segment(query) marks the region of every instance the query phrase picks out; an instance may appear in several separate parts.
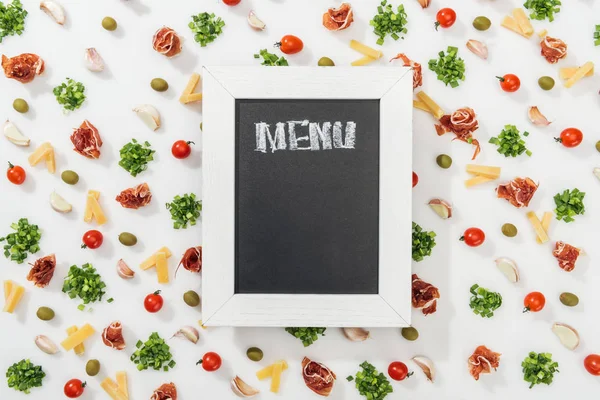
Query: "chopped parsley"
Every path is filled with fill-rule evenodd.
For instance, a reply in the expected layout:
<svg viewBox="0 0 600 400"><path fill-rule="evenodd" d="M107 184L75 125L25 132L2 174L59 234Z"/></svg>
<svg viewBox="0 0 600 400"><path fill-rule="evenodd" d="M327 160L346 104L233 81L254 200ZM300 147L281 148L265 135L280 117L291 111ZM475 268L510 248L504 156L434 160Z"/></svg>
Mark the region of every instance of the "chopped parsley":
<svg viewBox="0 0 600 400"><path fill-rule="evenodd" d="M498 293L489 291L486 289L481 287L477 284L474 284L470 289L471 296L470 301L470 307L475 315L479 315L483 318L491 318L494 314L494 310L498 309L502 304L502 296Z"/></svg>
<svg viewBox="0 0 600 400"><path fill-rule="evenodd" d="M537 384L551 384L554 378L554 374L559 372L558 367L559 367L558 363L552 361L552 354L548 353L540 353L530 352L521 365L523 369L524 376L524 380L530 383L530 389Z"/></svg>
<svg viewBox="0 0 600 400"><path fill-rule="evenodd" d="M561 1L557 0L526 0L523 6L531 11L529 15L531 19L538 20L544 20L548 18L550 22L554 21L554 14L560 12Z"/></svg>
<svg viewBox="0 0 600 400"><path fill-rule="evenodd" d="M357 371L355 378L355 385L360 394L366 397L367 400L382 400L389 394L393 392L393 388L389 381L383 373L379 373L375 368L375 367L366 361L360 364L362 371ZM353 377L349 376L346 380L351 381Z"/></svg>
<svg viewBox="0 0 600 400"><path fill-rule="evenodd" d="M147 169L148 162L154 160L153 155L156 152L150 148L150 143L146 140L143 145L138 143L136 139L132 139L130 143L125 144L120 151L121 160L119 161L119 165L127 171L134 177Z"/></svg>
<svg viewBox="0 0 600 400"><path fill-rule="evenodd" d="M325 327L300 327L302 328L294 327L288 327L284 329L289 333L302 341L304 347L307 347L314 343L314 341L318 340L318 335L325 336Z"/></svg>
<svg viewBox="0 0 600 400"><path fill-rule="evenodd" d="M283 56L279 57L277 55L270 53L265 49L261 49L259 54L254 54L254 58L257 59L261 57L264 59L261 65L270 66L289 66L288 62Z"/></svg>
<svg viewBox="0 0 600 400"><path fill-rule="evenodd" d="M222 33L222 29L225 25L225 22L219 17L215 17L214 13L203 12L197 15L192 15L192 21L188 25L194 35L194 40L203 47L212 42Z"/></svg>
<svg viewBox="0 0 600 400"><path fill-rule="evenodd" d="M9 388L13 388L18 391L24 392L25 394L29 394L31 388L40 387L42 386L42 380L46 375L43 371L41 366L37 366L31 363L29 359L24 359L9 367L6 373L7 382Z"/></svg>
<svg viewBox="0 0 600 400"><path fill-rule="evenodd" d="M446 86L450 85L453 89L459 86L460 82L465 80L465 67L464 60L458 57L458 47L447 46L447 54L442 51L438 53L440 59L430 59L428 65L429 69L437 74L437 79L445 83Z"/></svg>
<svg viewBox="0 0 600 400"><path fill-rule="evenodd" d="M159 370L167 371L175 366L176 362L172 358L169 345L159 336L157 332L153 332L146 342L138 341L136 345L137 350L131 355L130 359L136 364L139 371L150 369Z"/></svg>
<svg viewBox="0 0 600 400"><path fill-rule="evenodd" d="M85 93L85 86L81 83L67 77L65 82L62 83L53 89L54 94L58 103L63 106L63 111L73 111L81 107L86 98Z"/></svg>
<svg viewBox="0 0 600 400"><path fill-rule="evenodd" d="M188 223L192 226L196 225L196 221L200 216L202 205L201 201L197 200L195 193L180 195L175 196L171 203L166 203L166 208L170 211L173 222L174 221L173 225L174 229L187 229Z"/></svg>
<svg viewBox="0 0 600 400"><path fill-rule="evenodd" d="M0 242L7 241L3 248L5 257L17 262L18 264L22 264L27 257L29 253L34 254L40 250L39 243L41 236L41 232L36 224L30 224L26 218L22 218L16 223L11 224L11 229L17 231L0 238Z"/></svg>
<svg viewBox="0 0 600 400"><path fill-rule="evenodd" d="M6 5L0 1L0 44L5 37L17 35L21 35L24 30L25 19L29 12L23 9L21 1L17 0L13 0L11 3Z"/></svg>
<svg viewBox="0 0 600 400"><path fill-rule="evenodd" d="M505 127L497 137L490 138L489 142L498 146L497 152L507 157L511 156L515 157L524 153L531 157L532 152L526 148L526 142L521 137L519 130L513 125L505 125ZM529 134L527 131L523 131L523 136L527 137Z"/></svg>
<svg viewBox="0 0 600 400"><path fill-rule="evenodd" d="M433 248L436 244L435 240L436 234L432 231L428 232L423 230L419 225L413 222L412 225L412 259L417 262L422 261L426 256L430 256Z"/></svg>
<svg viewBox="0 0 600 400"><path fill-rule="evenodd" d="M585 207L583 201L586 193L580 191L576 188L571 191L568 189L563 191L563 193L557 193L554 197L554 201L556 205L555 213L557 220L562 220L568 223L574 221L574 216L579 215L583 215L585 212Z"/></svg>
<svg viewBox="0 0 600 400"><path fill-rule="evenodd" d="M373 28L373 32L380 38L376 41L378 45L383 45L385 38L388 34L395 40L397 40L401 37L404 38L403 36L399 36L407 33L407 15L403 6L401 3L396 9L395 13L391 4L387 4L387 0L383 0L377 8L378 13L373 18L370 22L370 24Z"/></svg>
<svg viewBox="0 0 600 400"><path fill-rule="evenodd" d="M75 265L72 265L67 276L64 280L62 292L67 293L71 299L78 298L84 302L78 306L78 309L82 311L85 309L85 305L99 301L101 301L105 293L106 284L102 280L101 276L97 273L95 268L91 264L87 263L80 268Z"/></svg>

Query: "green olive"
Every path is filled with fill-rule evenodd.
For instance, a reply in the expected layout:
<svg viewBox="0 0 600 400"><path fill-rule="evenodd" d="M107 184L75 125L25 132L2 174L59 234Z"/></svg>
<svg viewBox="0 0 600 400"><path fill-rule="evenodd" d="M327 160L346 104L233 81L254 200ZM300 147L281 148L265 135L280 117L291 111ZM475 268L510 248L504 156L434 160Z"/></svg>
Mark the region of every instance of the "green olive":
<svg viewBox="0 0 600 400"><path fill-rule="evenodd" d="M598 141L595 146L596 149L599 153L600 151L600 141Z"/></svg>
<svg viewBox="0 0 600 400"><path fill-rule="evenodd" d="M199 305L200 303L200 297L195 291L191 290L186 292L185 292L183 296L183 299L186 304L191 307L195 307Z"/></svg>
<svg viewBox="0 0 600 400"><path fill-rule="evenodd" d="M579 300L578 296L572 293L566 292L564 292L560 294L560 302L564 305L568 307L573 307L579 304Z"/></svg>
<svg viewBox="0 0 600 400"><path fill-rule="evenodd" d="M79 179L79 175L75 172L71 170L66 170L61 173L61 179L66 183L70 185L74 185L78 183Z"/></svg>
<svg viewBox="0 0 600 400"><path fill-rule="evenodd" d="M414 341L418 339L419 335L418 331L416 328L412 327L404 327L406 328L402 328L401 333L404 338L409 341Z"/></svg>
<svg viewBox="0 0 600 400"><path fill-rule="evenodd" d="M49 321L53 319L55 317L55 313L51 308L47 307L39 307L36 314L39 319L45 321Z"/></svg>
<svg viewBox="0 0 600 400"><path fill-rule="evenodd" d="M102 21L102 26L105 30L112 31L116 30L117 28L117 23L115 19L111 17L104 17Z"/></svg>
<svg viewBox="0 0 600 400"><path fill-rule="evenodd" d="M137 238L134 234L127 232L123 232L119 235L118 239L120 243L126 246L133 246L138 243L137 242Z"/></svg>
<svg viewBox="0 0 600 400"><path fill-rule="evenodd" d="M28 112L29 108L28 102L21 98L16 98L13 103L13 107L16 111L20 113L24 113Z"/></svg>
<svg viewBox="0 0 600 400"><path fill-rule="evenodd" d="M261 361L263 357L263 352L260 348L256 347L252 347L247 350L247 357L251 360L255 362Z"/></svg>
<svg viewBox="0 0 600 400"><path fill-rule="evenodd" d="M510 223L507 223L503 224L501 229L503 234L508 237L514 237L517 235L518 231L518 230L515 225L514 225Z"/></svg>
<svg viewBox="0 0 600 400"><path fill-rule="evenodd" d="M152 79L151 84L150 84L153 90L160 92L164 92L164 91L168 90L169 86L166 80L165 80L161 78L156 78Z"/></svg>
<svg viewBox="0 0 600 400"><path fill-rule="evenodd" d="M328 57L321 57L318 61L318 66L335 66L333 60Z"/></svg>
<svg viewBox="0 0 600 400"><path fill-rule="evenodd" d="M203 129L203 124L201 121L199 128L200 127L201 132Z"/></svg>
<svg viewBox="0 0 600 400"><path fill-rule="evenodd" d="M473 27L478 30L481 31L485 31L489 29L491 25L491 23L490 19L484 16L479 16L474 19L473 23Z"/></svg>
<svg viewBox="0 0 600 400"><path fill-rule="evenodd" d="M436 159L437 165L444 169L449 169L452 164L452 158L449 156L445 154L440 154Z"/></svg>
<svg viewBox="0 0 600 400"><path fill-rule="evenodd" d="M100 367L100 363L99 361L95 359L90 359L86 364L86 373L90 376L95 376L99 373Z"/></svg>
<svg viewBox="0 0 600 400"><path fill-rule="evenodd" d="M552 90L555 84L555 80L551 77L547 76L541 76L543 77L539 78L538 83L541 88L546 91Z"/></svg>

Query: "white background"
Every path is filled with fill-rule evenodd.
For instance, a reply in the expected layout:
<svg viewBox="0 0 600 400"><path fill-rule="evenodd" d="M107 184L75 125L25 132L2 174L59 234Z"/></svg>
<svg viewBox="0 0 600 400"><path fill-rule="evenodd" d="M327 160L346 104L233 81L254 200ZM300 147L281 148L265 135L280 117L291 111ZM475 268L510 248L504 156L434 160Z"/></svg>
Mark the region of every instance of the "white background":
<svg viewBox="0 0 600 400"><path fill-rule="evenodd" d="M534 22L536 31L545 28L569 45L569 56L557 65L550 65L540 56L537 37L527 40L498 26L501 20L519 2L498 0L434 1L430 9L422 10L415 0L405 0L410 30L405 40L386 40L381 66L399 51L424 64L448 45L458 46L467 66L467 80L456 89L446 87L424 66L424 88L448 113L462 106L474 107L481 126L475 135L482 143L481 164L502 166L502 181L526 175L541 183L529 208L540 213L553 209L553 194L574 186L586 192L586 214L570 224L553 221L549 236L586 249L572 274L561 271L551 254L551 244L537 245L524 212L495 197L493 183L468 190L463 185L472 147L435 134L432 117L418 110L414 116L414 168L421 180L414 191L414 221L438 234L432 257L412 266L414 272L441 289L438 312L426 318L416 311L412 318L421 335L417 342L405 342L397 329L372 329L372 339L362 343L349 343L337 329L328 329L326 336L307 349L282 329L203 329L197 346L177 338L169 342L178 365L172 372L136 371L129 358L136 341L157 330L165 339L183 325L195 325L202 315L181 302L182 293L189 289L200 291L200 277L181 271L170 285L162 287L166 307L156 315L144 312L143 297L158 288L154 271L138 271L134 280L122 281L114 270L119 257L134 266L164 244L172 250L171 273L184 249L202 243L199 226L175 232L163 204L179 193L194 192L201 196L201 147L197 144L190 159L179 162L170 155L171 144L178 139L201 141L201 107L180 105L177 100L191 73L206 65L257 65L253 54L277 41L284 34L296 34L305 41L304 51L288 58L291 65L313 66L322 55L342 66L362 56L347 46L350 39L376 44L367 22L375 12L377 1L353 1L356 22L344 32L326 32L320 18L330 2L278 0L245 0L233 9L216 1L63 1L70 22L61 28L37 8L37 1L24 1L29 12L24 36L5 38L0 50L11 57L27 51L39 54L46 62L46 73L28 85L0 78L0 111L33 140L31 148L18 148L4 140L0 146L0 161L24 165L29 177L20 188L0 178L0 234L9 233L9 224L24 216L43 228L42 251L29 259L55 252L59 263L50 286L40 290L24 279L29 268L0 258L0 276L26 285L27 294L14 315L0 313L0 371L24 357L42 365L47 374L43 388L34 390L28 399L61 399L63 383L74 376L85 380L84 363L91 357L102 361L102 373L89 380L84 399L105 399L98 382L122 369L129 371L131 399L146 399L162 382L176 382L182 400L233 398L228 380L236 374L261 390L261 398L307 399L317 397L303 385L299 363L304 355L327 364L339 377L331 399L359 399L356 389L343 378L358 371L358 364L367 359L383 372L391 361L402 360L415 369L409 358L419 353L429 356L437 366L436 383L428 383L420 371L407 381L395 384L391 399L506 399L562 399L596 392L599 379L586 373L582 363L587 353L600 352L600 326L595 308L600 302L599 275L593 266L597 251L599 183L590 172L600 161L593 144L600 138L597 125L599 79L587 78L568 91L558 81L558 67L580 65L589 60L599 62L600 47L593 48L594 25L600 21L600 4L590 0L568 0L554 23ZM64 351L52 357L37 350L32 339L41 333L60 343L68 326L90 322L99 332L113 320L122 320L128 348L120 353L104 346L98 335L86 342L86 354L80 358ZM59 289L70 265L91 262L101 273L115 302L95 305L93 313L81 312ZM101 228L106 243L97 251L79 249L82 233L93 227L81 221L87 189L98 189L110 222ZM522 378L520 363L529 351L551 352L561 368L552 387L542 385L530 390ZM157 157L148 170L134 179L118 166L118 150L133 137L151 142ZM508 123L532 133L526 140L534 156L505 159L486 141ZM187 26L192 14L213 10L227 22L223 35L204 49L195 43ZM88 160L72 151L69 134L86 118L98 128L104 142L100 160ZM80 110L64 116L50 91L68 76L85 83L88 99ZM484 320L469 311L469 288L474 282L503 294L504 303L492 319ZM468 373L466 359L480 343L503 354L498 372L475 382ZM186 38L182 55L172 61L151 50L152 34L165 24ZM113 199L123 189L147 181L154 195L151 206L136 211L121 208ZM282 358L289 362L278 397L268 392L269 382L257 382L254 373L261 367ZM44 140L56 147L58 172L53 177L41 166L27 167L27 155ZM567 322L579 330L583 343L574 353L564 348L549 330L554 321ZM145 102L156 106L163 116L163 127L151 133L130 109ZM511 285L494 267L495 257L509 256L519 263L522 281ZM551 138L570 125L584 131L584 143L576 149L564 149ZM521 314L523 296L534 289L546 293L547 307L540 314ZM445 5L454 7L460 19L450 30L433 31L434 12ZM107 64L107 70L96 75L81 65L85 47L96 47ZM485 245L471 250L457 240L464 229L476 225L488 234ZM193 364L207 351L218 351L225 361L217 373L207 373ZM516 94L501 93L494 75L518 73L523 85ZM425 204L436 196L454 203L453 219L441 220ZM50 208L47 197L55 189L75 206L73 214L59 215ZM555 123L543 129L530 125L525 111L535 104ZM463 46L470 37L488 44L491 56L484 62ZM263 33L250 30L244 18L251 7L269 26ZM578 293L582 304L571 310L557 301L562 290ZM116 235L124 230L137 234L140 243L131 249L120 246ZM489 32L476 32L470 24L477 15L487 15L494 23ZM53 307L58 316L50 323L39 321L34 312L41 305ZM60 181L60 170L75 169L82 180L73 188ZM163 77L172 85L167 93L153 93L148 84L153 77ZM266 356L258 365L244 356L248 346L261 346ZM535 83L542 74L556 77L557 87L545 93ZM15 97L26 98L32 110L21 116L10 107ZM455 162L449 170L438 169L434 158L441 153L451 154ZM510 221L520 229L515 239L502 237L499 226ZM116 32L105 32L99 24L106 14L120 22ZM1 383L0 399L21 399L26 397Z"/></svg>

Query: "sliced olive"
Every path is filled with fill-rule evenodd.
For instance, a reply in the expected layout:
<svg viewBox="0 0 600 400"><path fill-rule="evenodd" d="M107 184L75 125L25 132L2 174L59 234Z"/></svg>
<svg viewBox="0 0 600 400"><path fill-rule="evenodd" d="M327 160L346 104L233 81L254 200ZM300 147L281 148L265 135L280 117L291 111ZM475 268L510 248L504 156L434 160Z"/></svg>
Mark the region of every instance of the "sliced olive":
<svg viewBox="0 0 600 400"><path fill-rule="evenodd" d="M568 307L573 307L579 304L579 300L578 296L572 293L566 292L564 292L560 294L560 300L562 304Z"/></svg>
<svg viewBox="0 0 600 400"><path fill-rule="evenodd" d="M95 359L90 359L86 364L86 373L90 376L95 376L99 373L100 369L100 363L99 361Z"/></svg>
<svg viewBox="0 0 600 400"><path fill-rule="evenodd" d="M28 112L29 108L28 102L23 99L19 98L16 98L13 103L13 107L16 111L20 113L24 113Z"/></svg>
<svg viewBox="0 0 600 400"><path fill-rule="evenodd" d="M40 307L37 311L36 315L39 319L44 321L48 321L52 320L55 316L55 313L51 308L47 307Z"/></svg>
<svg viewBox="0 0 600 400"><path fill-rule="evenodd" d="M113 31L117 29L117 23L115 19L111 17L104 17L102 21L102 27L107 30L109 31Z"/></svg>
<svg viewBox="0 0 600 400"><path fill-rule="evenodd" d="M515 225L514 225L510 223L506 223L504 224L503 224L501 229L503 234L508 237L514 237L517 235L518 231Z"/></svg>
<svg viewBox="0 0 600 400"><path fill-rule="evenodd" d="M61 175L61 179L66 183L70 185L74 185L78 183L79 179L79 175L75 172L71 170L64 170Z"/></svg>
<svg viewBox="0 0 600 400"><path fill-rule="evenodd" d="M412 327L404 327L406 328L402 328L401 333L404 338L409 341L414 341L418 339L419 335L418 331L416 328Z"/></svg>
<svg viewBox="0 0 600 400"><path fill-rule="evenodd" d="M137 238L134 234L127 232L123 232L119 235L118 239L120 243L126 246L133 246L138 243L137 242Z"/></svg>
<svg viewBox="0 0 600 400"><path fill-rule="evenodd" d="M551 77L547 76L542 76L544 77L539 78L538 83L540 87L544 90L548 91L552 89L553 88L555 84L555 80Z"/></svg>
<svg viewBox="0 0 600 400"><path fill-rule="evenodd" d="M449 169L452 164L452 158L449 156L445 154L440 154L436 159L437 165L444 169Z"/></svg>
<svg viewBox="0 0 600 400"><path fill-rule="evenodd" d="M490 19L484 16L479 16L474 19L473 23L473 27L478 30L480 31L484 31L490 28L491 24L491 23Z"/></svg>
<svg viewBox="0 0 600 400"><path fill-rule="evenodd" d="M247 357L251 360L255 362L261 361L263 357L263 352L260 348L256 347L250 347L247 351Z"/></svg>
<svg viewBox="0 0 600 400"><path fill-rule="evenodd" d="M321 57L318 61L318 66L335 66L333 60L328 57Z"/></svg>
<svg viewBox="0 0 600 400"><path fill-rule="evenodd" d="M195 291L191 290L186 292L185 292L183 296L183 299L186 304L191 307L195 307L199 305L200 303L200 297Z"/></svg>
<svg viewBox="0 0 600 400"><path fill-rule="evenodd" d="M168 90L169 86L166 80L165 80L161 78L156 78L152 79L151 84L150 84L153 90L160 92L164 92L164 91Z"/></svg>

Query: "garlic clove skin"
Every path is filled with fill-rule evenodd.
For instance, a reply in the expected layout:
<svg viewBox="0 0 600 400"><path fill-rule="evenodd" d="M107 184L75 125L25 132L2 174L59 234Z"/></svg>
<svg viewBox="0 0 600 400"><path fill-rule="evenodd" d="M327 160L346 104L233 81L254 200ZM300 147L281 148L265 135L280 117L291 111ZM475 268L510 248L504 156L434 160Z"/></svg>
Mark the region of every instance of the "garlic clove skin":
<svg viewBox="0 0 600 400"><path fill-rule="evenodd" d="M128 265L125 263L123 259L120 259L117 264L117 272L120 277L124 279L131 279L134 277L135 273L134 271L130 269Z"/></svg>
<svg viewBox="0 0 600 400"><path fill-rule="evenodd" d="M578 332L573 328L567 324L559 323L554 323L552 327L552 332L557 336L560 341L567 349L571 350L575 350L579 346L580 340Z"/></svg>
<svg viewBox="0 0 600 400"><path fill-rule="evenodd" d="M364 341L370 337L370 332L367 330L363 328L342 328L343 333L346 338L351 341L355 342L359 342Z"/></svg>
<svg viewBox="0 0 600 400"><path fill-rule="evenodd" d="M11 121L7 120L3 127L3 132L6 138L12 143L18 146L27 147L30 145L30 139L23 135L15 125Z"/></svg>
<svg viewBox="0 0 600 400"><path fill-rule="evenodd" d="M452 206L448 203L441 199L432 199L428 204L431 208L439 217L443 219L447 219L452 217Z"/></svg>
<svg viewBox="0 0 600 400"><path fill-rule="evenodd" d="M39 8L52 18L53 18L56 23L60 25L64 25L66 18L64 11L61 5L53 1L42 1Z"/></svg>
<svg viewBox="0 0 600 400"><path fill-rule="evenodd" d="M259 393L259 390L258 390L244 382L239 376L235 376L231 381L231 388L234 393L239 397L244 398L249 398L253 397Z"/></svg>
<svg viewBox="0 0 600 400"><path fill-rule="evenodd" d="M58 351L58 347L47 337L43 335L38 335L35 339L35 343L40 350L47 354L56 354Z"/></svg>
<svg viewBox="0 0 600 400"><path fill-rule="evenodd" d="M501 257L495 260L497 268L502 272L511 283L515 283L519 281L520 277L517 265L514 261L505 257Z"/></svg>
<svg viewBox="0 0 600 400"><path fill-rule="evenodd" d="M172 336L175 337L183 337L195 344L198 342L199 338L199 333L197 329L191 326L184 326L177 332Z"/></svg>
<svg viewBox="0 0 600 400"><path fill-rule="evenodd" d="M95 48L87 48L85 52L84 61L85 61L85 65L87 69L93 72L99 72L103 71L105 66L102 58Z"/></svg>
<svg viewBox="0 0 600 400"><path fill-rule="evenodd" d="M530 120L534 125L539 126L549 126L552 122L548 121L548 120L541 112L538 108L537 106L533 106L529 108L528 112L528 116Z"/></svg>
<svg viewBox="0 0 600 400"><path fill-rule="evenodd" d="M482 59L486 60L488 57L488 50L487 46L483 43L479 41L472 39L470 39L466 44L467 48L474 54Z"/></svg>
<svg viewBox="0 0 600 400"><path fill-rule="evenodd" d="M248 15L247 20L249 25L253 28L257 30L263 30L266 28L266 24L261 20L257 17L253 10L251 10Z"/></svg>
<svg viewBox="0 0 600 400"><path fill-rule="evenodd" d="M161 120L160 115L157 109L150 105L145 104L137 107L132 110L138 115L138 116L151 130L156 131L161 125Z"/></svg>
<svg viewBox="0 0 600 400"><path fill-rule="evenodd" d="M63 198L58 194L56 192L52 192L50 196L50 204L53 209L58 212L63 213L68 213L72 211L72 205L69 203Z"/></svg>
<svg viewBox="0 0 600 400"><path fill-rule="evenodd" d="M593 169L593 173L600 181L600 168L597 167Z"/></svg>
<svg viewBox="0 0 600 400"><path fill-rule="evenodd" d="M424 356L416 356L411 359L422 369L422 370L425 375L429 381L433 383L435 378L435 368L433 362L428 358Z"/></svg>

